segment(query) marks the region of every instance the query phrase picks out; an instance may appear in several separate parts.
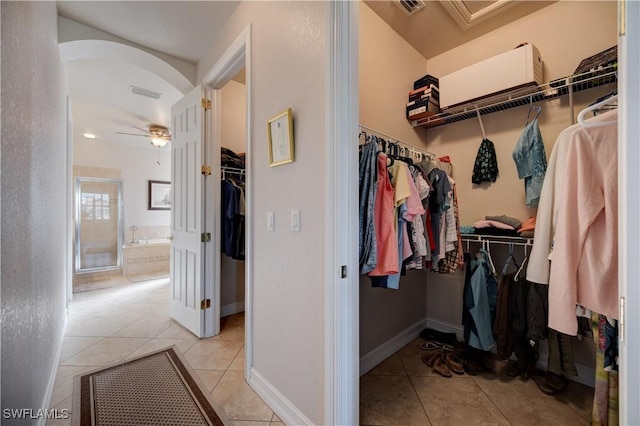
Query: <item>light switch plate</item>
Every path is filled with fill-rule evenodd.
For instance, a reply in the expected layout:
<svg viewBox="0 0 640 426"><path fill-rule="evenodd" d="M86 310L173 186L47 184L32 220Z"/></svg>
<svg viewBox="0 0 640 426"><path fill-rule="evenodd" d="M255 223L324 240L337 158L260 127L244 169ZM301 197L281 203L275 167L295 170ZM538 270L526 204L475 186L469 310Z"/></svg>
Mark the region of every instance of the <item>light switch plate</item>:
<svg viewBox="0 0 640 426"><path fill-rule="evenodd" d="M292 231L297 232L301 231L300 230L300 217L301 213L300 210L292 210L291 213L291 227Z"/></svg>
<svg viewBox="0 0 640 426"><path fill-rule="evenodd" d="M274 231L275 225L275 213L273 212L267 212L267 230L270 231Z"/></svg>

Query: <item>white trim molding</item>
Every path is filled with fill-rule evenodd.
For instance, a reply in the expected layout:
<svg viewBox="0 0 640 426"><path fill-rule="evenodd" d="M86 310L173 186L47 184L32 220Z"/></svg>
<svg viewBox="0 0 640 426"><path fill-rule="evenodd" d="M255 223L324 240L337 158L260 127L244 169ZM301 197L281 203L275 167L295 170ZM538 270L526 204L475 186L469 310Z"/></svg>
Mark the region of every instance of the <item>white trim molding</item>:
<svg viewBox="0 0 640 426"><path fill-rule="evenodd" d="M392 355L417 338L425 327L426 321L424 320L420 320L402 332L360 358L360 376L364 375Z"/></svg>
<svg viewBox="0 0 640 426"><path fill-rule="evenodd" d="M619 40L618 44L619 74L618 172L619 222L618 226L619 280L619 295L624 302L624 315L619 324L620 357L619 382L619 391L620 425L640 425L640 405L636 402L640 391L640 371L634 363L640 355L640 323L637 319L637 313L640 306L640 294L638 265L640 261L640 226L638 219L640 212L640 193L638 185L640 181L640 170L638 166L640 159L640 119L640 81L638 77L640 73L640 2L623 0L618 2L619 10Z"/></svg>
<svg viewBox="0 0 640 426"><path fill-rule="evenodd" d="M343 425L359 423L359 284L358 257L358 173L356 165L358 161L357 141L358 127L358 19L359 3L350 1L338 2L327 2L328 14L328 85L326 110L328 137L326 148L326 183L325 204L326 208L325 235L325 277L326 282L325 299L325 402L324 424Z"/></svg>
<svg viewBox="0 0 640 426"><path fill-rule="evenodd" d="M213 89L213 102L216 106L213 115L213 142L211 150L219 153L221 142L221 136L219 123L221 123L220 98L219 90L241 70L245 68L246 104L246 129L245 180L246 184L245 203L248 217L252 217L253 195L252 150L252 122L251 49L252 27L250 23L245 28L225 51L203 79L203 84ZM246 242L245 247L245 299L244 303L245 315L245 378L249 384L253 362L253 274L252 270L253 248L253 220L248 220L245 225ZM219 300L220 290L220 246L214 244L214 260L217 266L214 272L214 292ZM220 220L219 203L217 203L217 215L215 227L219 234ZM219 155L215 155L211 164L219 170L220 162ZM219 313L216 322L219 329L219 320L222 308L217 300L216 305ZM219 184L214 190L214 198L220 199Z"/></svg>
<svg viewBox="0 0 640 426"><path fill-rule="evenodd" d="M286 425L314 425L314 423L308 418L289 400L281 393L262 375L254 369L251 370L251 380L249 384L258 395L276 414Z"/></svg>

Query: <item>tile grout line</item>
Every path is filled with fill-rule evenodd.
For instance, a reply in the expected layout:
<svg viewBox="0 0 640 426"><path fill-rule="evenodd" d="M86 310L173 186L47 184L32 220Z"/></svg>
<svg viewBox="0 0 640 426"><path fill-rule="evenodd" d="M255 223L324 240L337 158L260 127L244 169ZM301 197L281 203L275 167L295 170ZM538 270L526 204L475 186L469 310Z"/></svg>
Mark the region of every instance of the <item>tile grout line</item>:
<svg viewBox="0 0 640 426"><path fill-rule="evenodd" d="M474 383L487 398L503 417L510 425L513 425L513 423L498 406L494 401L480 385L473 376L470 375L470 376Z"/></svg>

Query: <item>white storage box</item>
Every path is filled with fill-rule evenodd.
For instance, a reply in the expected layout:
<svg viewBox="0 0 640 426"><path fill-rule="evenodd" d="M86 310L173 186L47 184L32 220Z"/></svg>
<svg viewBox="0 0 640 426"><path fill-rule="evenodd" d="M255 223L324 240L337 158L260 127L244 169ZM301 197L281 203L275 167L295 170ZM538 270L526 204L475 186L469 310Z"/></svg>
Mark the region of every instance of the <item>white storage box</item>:
<svg viewBox="0 0 640 426"><path fill-rule="evenodd" d="M543 82L542 60L538 50L533 44L527 44L449 74L440 78L440 109L445 110L460 104L525 86L537 86Z"/></svg>

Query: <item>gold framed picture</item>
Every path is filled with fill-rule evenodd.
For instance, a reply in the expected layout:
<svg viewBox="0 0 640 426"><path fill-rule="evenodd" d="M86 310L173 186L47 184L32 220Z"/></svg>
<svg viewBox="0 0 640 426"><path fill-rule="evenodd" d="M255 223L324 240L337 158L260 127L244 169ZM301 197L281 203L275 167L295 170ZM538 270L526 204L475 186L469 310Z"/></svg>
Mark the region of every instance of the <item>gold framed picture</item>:
<svg viewBox="0 0 640 426"><path fill-rule="evenodd" d="M269 119L267 123L269 158L270 166L272 167L292 162L294 161L293 121L291 108L288 108L287 110Z"/></svg>

